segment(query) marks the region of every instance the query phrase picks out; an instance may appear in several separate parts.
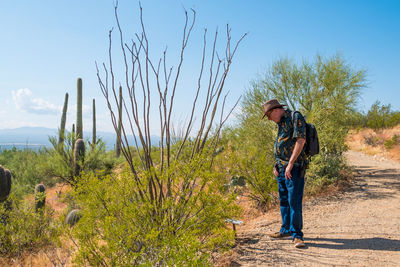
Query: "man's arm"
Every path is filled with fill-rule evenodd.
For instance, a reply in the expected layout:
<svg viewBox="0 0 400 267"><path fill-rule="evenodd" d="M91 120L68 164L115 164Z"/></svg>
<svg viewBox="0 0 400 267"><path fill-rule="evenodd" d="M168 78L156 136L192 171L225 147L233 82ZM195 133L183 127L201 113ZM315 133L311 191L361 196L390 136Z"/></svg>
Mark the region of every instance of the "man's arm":
<svg viewBox="0 0 400 267"><path fill-rule="evenodd" d="M297 138L297 140L288 164L285 171L285 177L286 179L290 179L292 178L291 171L294 165L294 163L300 154L306 142L306 139L304 138Z"/></svg>

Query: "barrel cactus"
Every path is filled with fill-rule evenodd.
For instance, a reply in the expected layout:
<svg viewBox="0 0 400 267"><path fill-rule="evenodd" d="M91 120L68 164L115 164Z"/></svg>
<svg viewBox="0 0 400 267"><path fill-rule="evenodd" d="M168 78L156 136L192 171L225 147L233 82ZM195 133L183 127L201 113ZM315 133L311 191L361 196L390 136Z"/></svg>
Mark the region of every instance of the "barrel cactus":
<svg viewBox="0 0 400 267"><path fill-rule="evenodd" d="M71 211L70 211L66 217L65 222L65 223L71 226L75 225L80 219L82 216L82 215L79 209L75 209Z"/></svg>
<svg viewBox="0 0 400 267"><path fill-rule="evenodd" d="M84 159L85 149L85 145L83 139L77 139L74 146L74 172L75 176L79 176L81 172L82 168L82 164Z"/></svg>
<svg viewBox="0 0 400 267"><path fill-rule="evenodd" d="M45 206L46 195L45 190L45 186L42 184L37 184L35 187L35 208L36 212L40 211L44 211L43 210Z"/></svg>
<svg viewBox="0 0 400 267"><path fill-rule="evenodd" d="M1 202L5 201L8 197L11 190L11 173L9 170L5 169L1 166L0 167L0 202Z"/></svg>

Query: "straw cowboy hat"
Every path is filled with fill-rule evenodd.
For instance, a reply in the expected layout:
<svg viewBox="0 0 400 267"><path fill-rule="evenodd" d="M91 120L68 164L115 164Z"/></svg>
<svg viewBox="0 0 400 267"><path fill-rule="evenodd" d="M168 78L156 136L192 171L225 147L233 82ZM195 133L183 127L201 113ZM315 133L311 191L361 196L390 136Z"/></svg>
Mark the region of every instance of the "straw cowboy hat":
<svg viewBox="0 0 400 267"><path fill-rule="evenodd" d="M281 105L277 99L271 99L264 103L262 107L263 109L264 114L262 118L263 119L270 110L277 108L281 108L287 105L282 104Z"/></svg>

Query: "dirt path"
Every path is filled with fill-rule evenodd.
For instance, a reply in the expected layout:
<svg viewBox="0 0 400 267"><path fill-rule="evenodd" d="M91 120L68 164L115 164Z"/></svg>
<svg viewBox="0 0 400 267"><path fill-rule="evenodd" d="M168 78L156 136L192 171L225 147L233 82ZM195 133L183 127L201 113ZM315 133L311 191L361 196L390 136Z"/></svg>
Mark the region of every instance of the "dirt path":
<svg viewBox="0 0 400 267"><path fill-rule="evenodd" d="M358 152L349 151L347 155L349 164L355 166L357 173L354 185L346 192L328 198L307 202L304 206L304 226L303 230L307 246L304 250L294 248L290 239L274 240L267 236L266 233L280 230L280 218L279 211L275 211L245 224L238 233L238 245L234 250L232 266L373 266L400 266L400 164L395 162L372 157Z"/></svg>

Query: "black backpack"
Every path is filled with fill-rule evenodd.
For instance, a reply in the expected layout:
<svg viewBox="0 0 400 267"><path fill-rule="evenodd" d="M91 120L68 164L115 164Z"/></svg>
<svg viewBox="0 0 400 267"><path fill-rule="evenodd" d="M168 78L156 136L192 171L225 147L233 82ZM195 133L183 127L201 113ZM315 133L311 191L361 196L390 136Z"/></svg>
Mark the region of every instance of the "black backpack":
<svg viewBox="0 0 400 267"><path fill-rule="evenodd" d="M313 156L319 153L319 143L317 131L314 125L306 122L306 143L304 147L305 153L308 156ZM291 113L292 121L294 124L294 113L300 111L294 111Z"/></svg>

